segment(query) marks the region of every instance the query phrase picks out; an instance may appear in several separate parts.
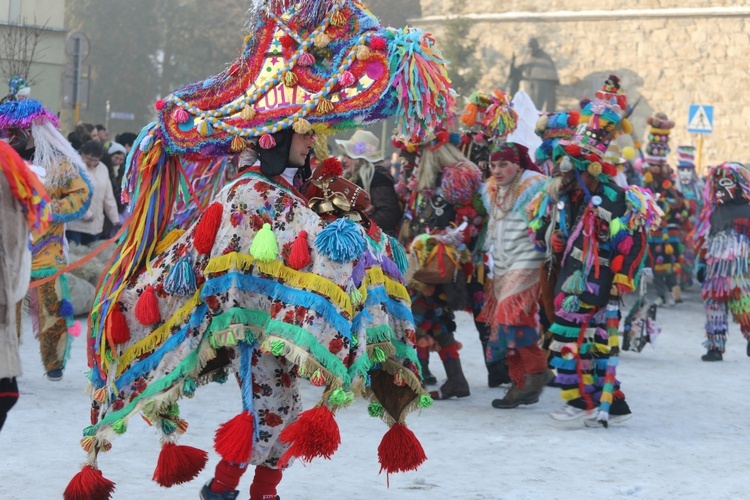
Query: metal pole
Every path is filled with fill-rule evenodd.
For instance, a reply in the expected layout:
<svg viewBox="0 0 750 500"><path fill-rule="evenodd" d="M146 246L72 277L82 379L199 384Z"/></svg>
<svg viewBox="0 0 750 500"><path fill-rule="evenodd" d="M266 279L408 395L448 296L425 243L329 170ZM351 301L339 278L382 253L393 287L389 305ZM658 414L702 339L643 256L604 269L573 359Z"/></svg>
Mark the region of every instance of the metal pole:
<svg viewBox="0 0 750 500"><path fill-rule="evenodd" d="M703 138L703 134L699 134L696 158L696 163L697 171L701 173L701 175L705 175L702 166L702 156Z"/></svg>
<svg viewBox="0 0 750 500"><path fill-rule="evenodd" d="M75 58L75 70L73 82L74 88L73 96L74 98L74 126L77 126L79 119L79 109L80 111L79 102L80 83L81 61L81 39L76 37L75 42L74 60Z"/></svg>
<svg viewBox="0 0 750 500"><path fill-rule="evenodd" d="M106 100L105 110L106 112L104 123L105 128L109 131L109 127L110 109L110 100Z"/></svg>

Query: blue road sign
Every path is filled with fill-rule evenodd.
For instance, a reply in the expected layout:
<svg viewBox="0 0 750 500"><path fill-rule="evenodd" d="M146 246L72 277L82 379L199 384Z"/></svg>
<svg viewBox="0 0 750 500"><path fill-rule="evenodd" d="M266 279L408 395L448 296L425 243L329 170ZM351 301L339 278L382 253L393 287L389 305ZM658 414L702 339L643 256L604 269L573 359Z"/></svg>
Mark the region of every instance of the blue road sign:
<svg viewBox="0 0 750 500"><path fill-rule="evenodd" d="M694 104L689 107L688 127L687 128L690 133L700 133L705 134L712 133L713 129L714 108L710 105L698 105Z"/></svg>

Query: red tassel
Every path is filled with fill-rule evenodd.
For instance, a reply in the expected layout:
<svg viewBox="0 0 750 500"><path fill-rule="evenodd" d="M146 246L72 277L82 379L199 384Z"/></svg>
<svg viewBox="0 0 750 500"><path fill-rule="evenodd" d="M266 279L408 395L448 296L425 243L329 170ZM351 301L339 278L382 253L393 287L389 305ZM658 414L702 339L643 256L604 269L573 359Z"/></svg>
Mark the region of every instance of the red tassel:
<svg viewBox="0 0 750 500"><path fill-rule="evenodd" d="M64 492L64 500L87 500L92 499L103 500L110 499L115 487L115 483L103 477L102 472L89 465L85 465L71 480Z"/></svg>
<svg viewBox="0 0 750 500"><path fill-rule="evenodd" d="M290 448L283 454L278 463L278 468L284 468L292 457L296 457L306 462L310 462L313 458L320 457L329 459L337 449L341 441L339 429L332 412L325 405L305 411L299 415L298 420L287 427L282 431L279 438L282 442L291 443Z"/></svg>
<svg viewBox="0 0 750 500"><path fill-rule="evenodd" d="M107 334L111 344L116 345L122 344L130 340L130 333L128 325L124 315L122 312L119 304L115 303L107 319Z"/></svg>
<svg viewBox="0 0 750 500"><path fill-rule="evenodd" d="M225 460L238 464L248 462L251 455L254 436L254 418L249 412L244 411L219 427L216 432L214 440L214 447L218 454Z"/></svg>
<svg viewBox="0 0 750 500"><path fill-rule="evenodd" d="M197 477L207 463L208 454L204 451L193 447L177 445L169 442L164 444L160 453L154 473L153 480L160 485L164 487L170 487L174 485L186 483Z"/></svg>
<svg viewBox="0 0 750 500"><path fill-rule="evenodd" d="M575 144L570 144L566 146L565 145L564 149L566 153L572 156L576 157L581 155L581 147Z"/></svg>
<svg viewBox="0 0 750 500"><path fill-rule="evenodd" d="M402 424L396 422L384 436L378 448L378 455L381 466L381 474L384 470L386 474L416 470L427 458L421 444L412 431Z"/></svg>
<svg viewBox="0 0 750 500"><path fill-rule="evenodd" d="M339 159L334 157L331 157L324 160L322 165L320 175L317 177L322 178L329 176L338 177L342 175L343 171L343 167L342 163Z"/></svg>
<svg viewBox="0 0 750 500"><path fill-rule="evenodd" d="M215 241L216 236L220 227L223 214L223 207L221 203L215 202L208 207L201 218L196 227L193 238L193 242L196 249L200 254L206 255L210 253Z"/></svg>
<svg viewBox="0 0 750 500"><path fill-rule="evenodd" d="M153 286L149 285L144 290L138 300L135 307L134 314L139 323L145 326L152 325L160 321L160 317L158 300L155 294L155 290Z"/></svg>
<svg viewBox="0 0 750 500"><path fill-rule="evenodd" d="M289 266L296 270L299 270L306 266L310 263L310 254L306 231L302 230L298 235L292 245L288 261Z"/></svg>
<svg viewBox="0 0 750 500"><path fill-rule="evenodd" d="M624 256L622 255L617 255L617 256L613 258L611 264L611 268L613 272L618 273L622 270L622 268L624 261Z"/></svg>

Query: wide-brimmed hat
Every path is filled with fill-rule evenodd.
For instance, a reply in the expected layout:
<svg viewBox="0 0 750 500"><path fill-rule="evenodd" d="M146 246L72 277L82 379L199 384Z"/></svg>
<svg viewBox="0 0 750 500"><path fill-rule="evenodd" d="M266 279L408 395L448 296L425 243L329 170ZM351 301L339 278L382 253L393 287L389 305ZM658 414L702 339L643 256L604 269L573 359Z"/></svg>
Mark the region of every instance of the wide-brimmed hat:
<svg viewBox="0 0 750 500"><path fill-rule="evenodd" d="M346 156L355 159L363 158L373 163L381 162L384 158L383 153L380 147L380 141L373 133L363 130L357 130L349 140L335 140L336 144L341 148Z"/></svg>

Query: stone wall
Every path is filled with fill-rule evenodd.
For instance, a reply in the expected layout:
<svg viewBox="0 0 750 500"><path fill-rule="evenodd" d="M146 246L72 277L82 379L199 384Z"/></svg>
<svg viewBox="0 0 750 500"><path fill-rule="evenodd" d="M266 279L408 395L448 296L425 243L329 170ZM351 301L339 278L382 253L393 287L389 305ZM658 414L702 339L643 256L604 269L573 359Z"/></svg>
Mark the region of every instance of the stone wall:
<svg viewBox="0 0 750 500"><path fill-rule="evenodd" d="M561 21L541 21L529 16L520 22L474 20L474 34L481 36L477 48L485 67L479 89L505 88L512 55L524 52L529 37L537 37L542 47L556 63L561 84L558 88L558 109L572 109L581 97L591 96L606 75L613 72L619 75L632 104L640 97L641 101L631 119L638 133L643 137L646 117L657 111L665 111L676 124L671 137L672 161L676 165L676 145L697 143L699 136L686 132L689 104L714 105L714 132L703 137L703 166L727 160L750 162L750 142L747 138L750 113L750 70L745 56L750 48L750 13L723 17L705 15L672 18L668 12L658 17L629 15L614 18ZM504 2L501 8L495 0L476 0L467 6L465 14L526 12L585 11L591 3L585 0L552 0L545 2L530 0L512 0ZM672 0L617 2L613 0L599 0L596 10L736 7L739 2L728 0ZM443 21L428 21L429 17L448 13L452 0L422 0L423 19L410 22L434 33L439 42Z"/></svg>

